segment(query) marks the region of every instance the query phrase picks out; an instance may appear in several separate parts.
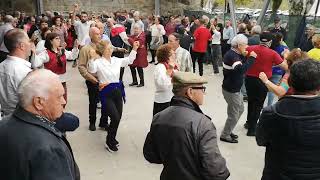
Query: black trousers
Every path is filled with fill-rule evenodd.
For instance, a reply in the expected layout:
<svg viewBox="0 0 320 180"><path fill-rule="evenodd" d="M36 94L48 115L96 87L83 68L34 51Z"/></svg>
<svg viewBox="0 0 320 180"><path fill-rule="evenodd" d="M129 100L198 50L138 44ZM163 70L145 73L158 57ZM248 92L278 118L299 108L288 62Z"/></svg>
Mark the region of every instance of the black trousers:
<svg viewBox="0 0 320 180"><path fill-rule="evenodd" d="M194 52L192 51L191 57L192 55L193 69L194 74L195 72L195 65L196 61L198 62L199 70L199 75L202 76L203 74L203 62L205 54L205 53L198 52Z"/></svg>
<svg viewBox="0 0 320 180"><path fill-rule="evenodd" d="M124 58L124 53L122 52L113 52L112 56L114 56L120 58ZM120 75L119 80L122 81L123 81L123 77L125 69L126 68L122 67L120 69Z"/></svg>
<svg viewBox="0 0 320 180"><path fill-rule="evenodd" d="M99 101L99 91L98 84L94 84L91 82L87 80L85 82L87 86L89 99L89 123L91 124L95 124L96 122L96 114L97 104ZM100 125L104 125L107 124L108 120L108 116L104 113L101 111Z"/></svg>
<svg viewBox="0 0 320 180"><path fill-rule="evenodd" d="M158 50L154 50L150 49L152 60L151 62L155 62L156 52Z"/></svg>
<svg viewBox="0 0 320 180"><path fill-rule="evenodd" d="M0 51L0 63L4 61L7 57L7 56L9 53L2 51Z"/></svg>
<svg viewBox="0 0 320 180"><path fill-rule="evenodd" d="M247 118L248 128L248 132L255 132L257 122L260 116L261 111L263 107L264 103L268 90L267 88L259 78L255 77L246 76L245 80L245 84L247 92L248 100L248 111Z"/></svg>
<svg viewBox="0 0 320 180"><path fill-rule="evenodd" d="M105 105L105 112L103 112L109 116L111 120L110 125L108 130L108 134L106 139L110 144L115 143L117 133L121 117L122 117L123 107L123 103L121 91L118 89L116 89L106 95L105 100L106 104Z"/></svg>
<svg viewBox="0 0 320 180"><path fill-rule="evenodd" d="M158 103L154 102L153 112L153 116L158 113L164 110L165 109L170 106L170 102L162 103Z"/></svg>
<svg viewBox="0 0 320 180"><path fill-rule="evenodd" d="M132 78L134 83L137 82L138 82L137 79L137 75L136 71L138 71L138 73L140 80L140 84L143 84L144 86L144 75L143 68L141 67L134 67L130 66L131 74L132 74Z"/></svg>

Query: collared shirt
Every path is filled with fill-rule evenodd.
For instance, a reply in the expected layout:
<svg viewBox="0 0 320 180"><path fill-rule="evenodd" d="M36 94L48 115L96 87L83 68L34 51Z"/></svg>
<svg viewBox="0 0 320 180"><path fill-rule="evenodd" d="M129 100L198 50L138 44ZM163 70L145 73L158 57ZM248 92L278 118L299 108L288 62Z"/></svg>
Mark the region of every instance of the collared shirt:
<svg viewBox="0 0 320 180"><path fill-rule="evenodd" d="M25 60L18 57L10 56L8 55L6 60L5 60L1 63L0 64L0 103L5 116L6 115L11 114L15 109L18 102L17 90L20 83L26 76L31 70L31 63Z"/></svg>
<svg viewBox="0 0 320 180"><path fill-rule="evenodd" d="M233 39L234 35L233 29L230 25L230 27L226 28L223 29L223 40L228 40L227 43L227 44L231 44L231 40Z"/></svg>
<svg viewBox="0 0 320 180"><path fill-rule="evenodd" d="M14 28L11 23L7 23L1 26L0 27L0 51L7 52L9 52L6 47L4 43L4 36L6 33L7 32L10 30L14 29Z"/></svg>
<svg viewBox="0 0 320 180"><path fill-rule="evenodd" d="M176 63L177 61L179 71L186 72L191 72L192 68L192 61L191 57L190 52L185 49L181 47L179 47L175 50L176 56Z"/></svg>
<svg viewBox="0 0 320 180"><path fill-rule="evenodd" d="M103 84L110 83L117 83L119 82L120 72L120 67L124 67L129 65L130 63L131 65L136 58L137 51L132 50L129 56L124 58L111 57L111 60L109 61L102 57L95 60L90 60L88 64L88 72L91 73L96 73L98 78L99 83Z"/></svg>
<svg viewBox="0 0 320 180"><path fill-rule="evenodd" d="M84 46L85 45L85 41L88 36L89 38L89 30L92 23L95 23L92 21L88 21L84 23L83 23L80 21L75 21L74 24L74 26L78 36L78 40L81 46Z"/></svg>

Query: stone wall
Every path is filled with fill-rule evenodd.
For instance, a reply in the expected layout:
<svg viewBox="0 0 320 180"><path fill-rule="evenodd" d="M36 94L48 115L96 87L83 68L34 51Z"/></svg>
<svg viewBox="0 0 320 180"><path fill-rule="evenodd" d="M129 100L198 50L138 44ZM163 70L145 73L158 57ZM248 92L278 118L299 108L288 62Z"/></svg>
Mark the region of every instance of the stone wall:
<svg viewBox="0 0 320 180"><path fill-rule="evenodd" d="M149 15L150 14L154 13L154 7L155 3L154 0L43 0L43 10L45 11L47 10L60 12L65 13L70 11L72 6L76 1L80 6L81 10L86 11L90 13L99 13L103 12L110 13L122 9L128 10L133 9L138 10L145 13ZM161 15L176 14L182 14L184 9L200 9L200 0L160 0L161 5L160 9ZM34 14L36 6L35 4L36 0L0 0L0 9L4 9L8 10L8 8L12 10L18 10L27 12L27 14Z"/></svg>

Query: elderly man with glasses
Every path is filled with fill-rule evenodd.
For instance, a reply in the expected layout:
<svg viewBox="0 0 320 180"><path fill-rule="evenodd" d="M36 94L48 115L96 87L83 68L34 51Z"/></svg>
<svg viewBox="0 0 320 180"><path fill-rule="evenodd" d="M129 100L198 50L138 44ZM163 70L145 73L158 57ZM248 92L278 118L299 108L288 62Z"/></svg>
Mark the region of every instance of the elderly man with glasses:
<svg viewBox="0 0 320 180"><path fill-rule="evenodd" d="M210 118L203 113L199 106L203 104L205 89L203 85L208 82L203 78L190 72L175 72L173 76L173 89L174 97L172 98L170 107L156 114L153 119L150 131L147 136L144 146L143 152L146 160L152 163L163 164L164 166L160 179L182 179L187 180L210 179L215 179L224 180L228 178L230 174L226 165L226 161L222 156L219 150L216 137L216 129Z"/></svg>

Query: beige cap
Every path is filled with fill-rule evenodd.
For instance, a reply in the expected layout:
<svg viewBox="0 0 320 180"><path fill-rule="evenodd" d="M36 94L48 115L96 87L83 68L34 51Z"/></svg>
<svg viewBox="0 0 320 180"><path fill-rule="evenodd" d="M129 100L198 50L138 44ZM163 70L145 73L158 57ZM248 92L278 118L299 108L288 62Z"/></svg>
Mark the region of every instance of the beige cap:
<svg viewBox="0 0 320 180"><path fill-rule="evenodd" d="M195 84L205 84L209 82L204 78L203 77L193 73L189 72L180 72L178 71L174 73L172 80L173 86L183 86Z"/></svg>

